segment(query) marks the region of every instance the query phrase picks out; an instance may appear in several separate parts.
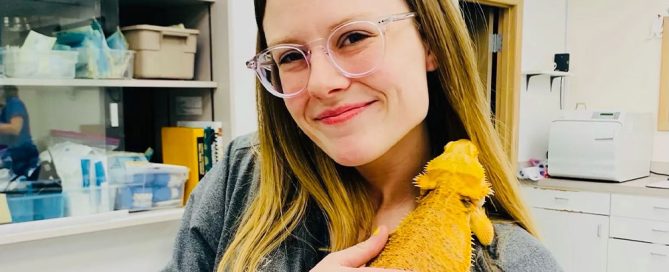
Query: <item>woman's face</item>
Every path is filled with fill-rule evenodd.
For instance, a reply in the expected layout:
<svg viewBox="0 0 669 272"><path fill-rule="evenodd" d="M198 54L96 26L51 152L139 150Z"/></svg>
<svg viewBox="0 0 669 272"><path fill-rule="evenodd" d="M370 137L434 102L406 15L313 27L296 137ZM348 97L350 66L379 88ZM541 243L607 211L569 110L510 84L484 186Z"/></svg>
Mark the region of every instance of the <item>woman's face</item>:
<svg viewBox="0 0 669 272"><path fill-rule="evenodd" d="M305 134L336 162L345 166L358 166L370 163L384 154L416 127L422 125L428 111L428 93L426 72L436 69L433 58L429 55L412 20L403 20L385 25L385 55L375 72L360 78L349 78L341 74L321 48L312 48L311 69L306 89L297 96L285 99L285 104L292 117ZM381 17L410 11L403 0L268 0L263 25L267 42L270 46L288 41L303 45L322 38L327 39L331 30L342 23L354 20L373 20Z"/></svg>

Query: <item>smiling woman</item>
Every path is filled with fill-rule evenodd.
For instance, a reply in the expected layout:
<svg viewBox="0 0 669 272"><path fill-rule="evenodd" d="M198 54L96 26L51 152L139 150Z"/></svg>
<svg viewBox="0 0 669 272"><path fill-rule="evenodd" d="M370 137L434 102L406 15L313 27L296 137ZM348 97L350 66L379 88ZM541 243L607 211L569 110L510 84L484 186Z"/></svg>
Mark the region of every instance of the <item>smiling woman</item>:
<svg viewBox="0 0 669 272"><path fill-rule="evenodd" d="M419 191L412 182L427 162L442 152L447 142L467 138L481 151L479 156L494 194L483 209L493 218L495 237L489 247L474 240L474 271L553 271L560 270L548 251L534 238L534 226L518 193L516 179L490 120L484 91L477 72L472 45L458 7L451 0L371 0L365 1L255 0L258 31L257 54L246 63L258 76L257 103L259 115L258 135L236 139L228 149L228 159L208 174L192 195L177 242L174 258L166 269L176 271L335 271L386 271L363 267L384 248L388 236L415 207Z"/></svg>

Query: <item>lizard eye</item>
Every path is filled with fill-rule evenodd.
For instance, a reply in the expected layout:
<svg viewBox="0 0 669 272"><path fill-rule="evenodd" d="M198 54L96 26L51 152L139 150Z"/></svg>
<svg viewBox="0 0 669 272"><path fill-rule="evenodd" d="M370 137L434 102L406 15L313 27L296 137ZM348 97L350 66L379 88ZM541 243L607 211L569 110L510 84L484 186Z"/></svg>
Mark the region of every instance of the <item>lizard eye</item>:
<svg viewBox="0 0 669 272"><path fill-rule="evenodd" d="M460 200L465 207L468 208L474 205L473 204L473 203L471 198L464 196L463 195L460 199Z"/></svg>

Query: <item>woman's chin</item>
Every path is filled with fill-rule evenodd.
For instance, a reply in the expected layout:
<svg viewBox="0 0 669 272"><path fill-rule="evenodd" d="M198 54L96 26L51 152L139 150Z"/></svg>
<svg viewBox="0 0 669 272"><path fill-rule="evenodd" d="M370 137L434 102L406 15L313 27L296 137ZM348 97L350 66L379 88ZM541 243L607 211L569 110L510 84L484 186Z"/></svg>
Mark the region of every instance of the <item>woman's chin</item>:
<svg viewBox="0 0 669 272"><path fill-rule="evenodd" d="M334 161L343 166L354 167L364 165L369 163L376 159L379 155L374 152L370 146L365 147L365 146L358 144L357 145L339 146L339 148L332 148L328 154Z"/></svg>

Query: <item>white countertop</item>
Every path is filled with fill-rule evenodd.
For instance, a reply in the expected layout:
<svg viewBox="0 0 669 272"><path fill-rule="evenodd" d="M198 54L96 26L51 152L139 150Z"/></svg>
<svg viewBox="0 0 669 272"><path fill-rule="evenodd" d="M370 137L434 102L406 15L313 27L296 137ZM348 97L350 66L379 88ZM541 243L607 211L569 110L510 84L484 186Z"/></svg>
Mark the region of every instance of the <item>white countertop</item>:
<svg viewBox="0 0 669 272"><path fill-rule="evenodd" d="M530 186L538 188L572 191L583 191L594 192L613 193L639 195L643 196L664 197L669 198L669 189L650 188L646 186L647 184L667 179L667 176L653 175L647 177L619 183L615 182L593 181L561 178L548 178L536 182L527 180L520 181L523 186Z"/></svg>
<svg viewBox="0 0 669 272"><path fill-rule="evenodd" d="M61 218L10 224L0 225L0 245L4 245L37 240L80 234L101 231L158 223L181 220L184 211L183 208L173 208L169 209L162 209L150 211L135 212L131 213L126 210L109 212L83 216Z"/></svg>

